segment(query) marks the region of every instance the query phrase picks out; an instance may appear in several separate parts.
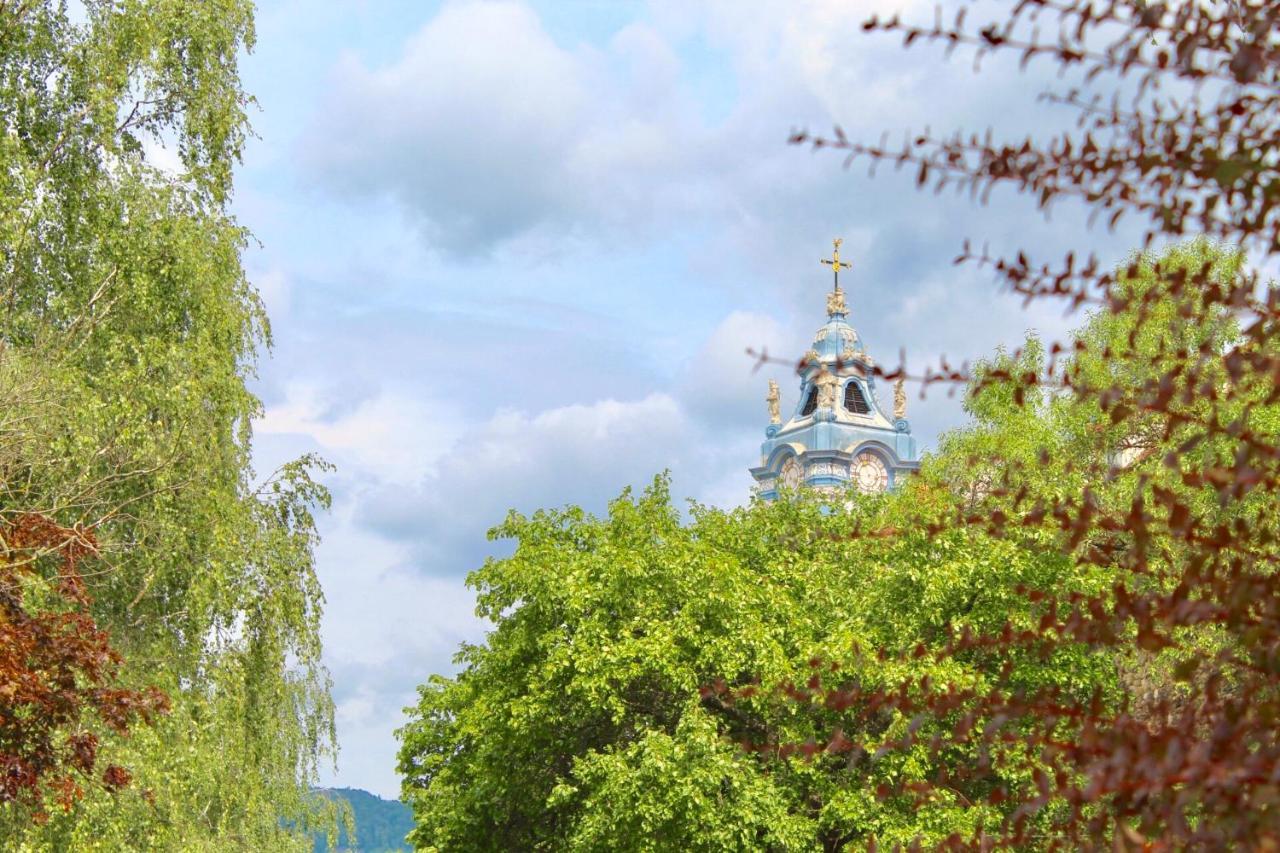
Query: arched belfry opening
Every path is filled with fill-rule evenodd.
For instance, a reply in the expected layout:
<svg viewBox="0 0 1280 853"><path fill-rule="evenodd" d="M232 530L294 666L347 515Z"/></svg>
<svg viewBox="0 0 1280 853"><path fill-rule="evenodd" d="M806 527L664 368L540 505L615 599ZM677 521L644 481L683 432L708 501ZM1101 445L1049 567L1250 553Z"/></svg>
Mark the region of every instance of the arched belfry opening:
<svg viewBox="0 0 1280 853"><path fill-rule="evenodd" d="M862 390L857 381L853 380L847 383L845 387L844 402L845 410L854 414L865 415L871 413L871 408Z"/></svg>

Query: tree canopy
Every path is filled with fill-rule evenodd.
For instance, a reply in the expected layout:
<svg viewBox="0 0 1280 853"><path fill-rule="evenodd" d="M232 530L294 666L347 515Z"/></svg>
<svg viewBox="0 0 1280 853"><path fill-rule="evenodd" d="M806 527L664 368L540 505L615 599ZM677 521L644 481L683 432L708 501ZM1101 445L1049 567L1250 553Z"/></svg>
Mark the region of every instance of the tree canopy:
<svg viewBox="0 0 1280 853"><path fill-rule="evenodd" d="M132 784L88 784L54 809L40 797L7 797L0 809L0 835L21 849L306 849L311 841L301 828L326 807L308 792L317 761L332 745L332 712L317 632L322 596L310 561L315 540L312 509L327 504L327 493L312 477L319 461L302 458L263 478L250 469L250 422L260 407L246 385L270 328L239 260L249 234L227 214L233 171L249 129L237 58L253 45L252 6L247 0L179 1L0 3L0 184L0 372L5 400L0 499L5 535L33 512L64 529L91 534L95 548L77 563L85 593L73 606L102 631L115 664L101 671L101 688L164 697L167 709L124 737L104 709L66 717L51 736L59 744L96 742L102 765L128 769ZM28 610L68 612L57 596L60 561L43 558L21 580ZM177 153L177 171L157 165L162 148Z"/></svg>

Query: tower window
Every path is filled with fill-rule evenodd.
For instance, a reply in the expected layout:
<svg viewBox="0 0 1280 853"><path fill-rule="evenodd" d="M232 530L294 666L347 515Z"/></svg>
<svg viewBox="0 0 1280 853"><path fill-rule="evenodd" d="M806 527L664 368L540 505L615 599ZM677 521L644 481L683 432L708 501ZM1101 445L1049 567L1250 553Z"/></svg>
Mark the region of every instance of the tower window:
<svg viewBox="0 0 1280 853"><path fill-rule="evenodd" d="M805 402L800 414L802 417L811 415L815 411L817 402L817 388L811 388Z"/></svg>
<svg viewBox="0 0 1280 853"><path fill-rule="evenodd" d="M870 411L870 407L858 383L854 381L846 384L845 393L844 406L849 411L858 414L868 414Z"/></svg>

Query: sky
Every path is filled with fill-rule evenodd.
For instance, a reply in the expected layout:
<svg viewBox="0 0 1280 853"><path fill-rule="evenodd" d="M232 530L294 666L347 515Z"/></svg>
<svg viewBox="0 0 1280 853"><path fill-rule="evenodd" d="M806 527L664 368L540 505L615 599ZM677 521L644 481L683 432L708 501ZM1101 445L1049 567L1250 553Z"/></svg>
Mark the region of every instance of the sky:
<svg viewBox="0 0 1280 853"><path fill-rule="evenodd" d="M485 536L509 512L576 503L598 513L627 486L641 487L668 469L676 496L725 507L746 503L767 417L767 380L780 379L784 410L796 402L799 380L782 365L754 372L746 347L799 358L824 318L831 239L842 236L851 320L880 363L955 364L1018 346L1029 330L1057 339L1082 320L1049 303L1025 307L981 270L952 263L966 237L1005 252L1033 246L1047 260L1074 246L1119 263L1134 237L1090 228L1078 210L1060 207L1046 220L1029 200L998 192L988 204L915 190L914 175L843 167L839 156L786 144L792 129L827 131L837 122L856 140L917 131L995 128L1000 137L1042 136L1072 119L1035 96L1068 85L1049 69L990 60L977 75L970 58L861 32L860 21L886 4L846 0L631 2L624 0L415 0L261 0L255 49L242 60L255 133L238 175L234 214L257 237L244 262L268 309L274 341L253 384L265 407L255 426L255 465L262 473L301 453L317 452L332 462L333 511L321 517L317 568L326 596L323 637L337 711L339 758L320 781L398 797L395 733L421 682L452 671L457 646L485 637L465 575L512 546ZM965 419L959 402L934 388L924 399L909 394L909 417L925 449ZM902 15L932 21L933 5L899 0Z"/></svg>

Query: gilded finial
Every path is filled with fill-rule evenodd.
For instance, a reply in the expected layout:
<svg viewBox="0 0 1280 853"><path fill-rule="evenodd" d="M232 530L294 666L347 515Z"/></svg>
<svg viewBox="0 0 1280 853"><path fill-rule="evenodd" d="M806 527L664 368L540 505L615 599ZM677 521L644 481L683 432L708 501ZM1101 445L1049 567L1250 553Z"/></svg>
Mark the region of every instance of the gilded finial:
<svg viewBox="0 0 1280 853"><path fill-rule="evenodd" d="M896 420L900 420L906 417L907 408L904 378L899 377L894 386L894 416Z"/></svg>
<svg viewBox="0 0 1280 853"><path fill-rule="evenodd" d="M780 392L778 384L776 380L770 378L768 388L768 394L766 398L768 405L770 416L770 424L781 424L780 409Z"/></svg>
<svg viewBox="0 0 1280 853"><path fill-rule="evenodd" d="M827 310L829 315L843 314L847 313L847 309L842 290L838 288L827 295Z"/></svg>
<svg viewBox="0 0 1280 853"><path fill-rule="evenodd" d="M831 315L847 313L843 292L839 286L838 277L840 269L850 269L852 264L840 260L839 249L842 242L842 238L835 238L833 242L833 255L831 259L822 259L822 264L831 266L833 270L833 292L827 296L827 306L828 314Z"/></svg>

